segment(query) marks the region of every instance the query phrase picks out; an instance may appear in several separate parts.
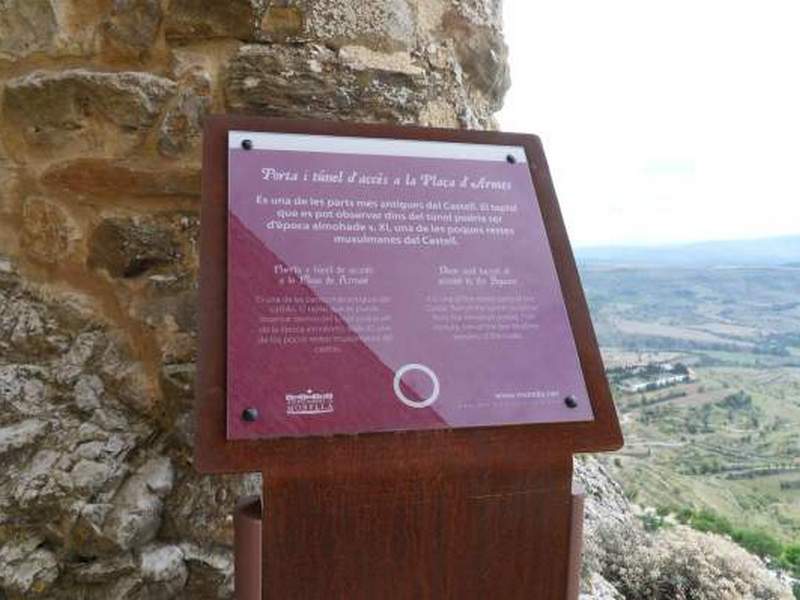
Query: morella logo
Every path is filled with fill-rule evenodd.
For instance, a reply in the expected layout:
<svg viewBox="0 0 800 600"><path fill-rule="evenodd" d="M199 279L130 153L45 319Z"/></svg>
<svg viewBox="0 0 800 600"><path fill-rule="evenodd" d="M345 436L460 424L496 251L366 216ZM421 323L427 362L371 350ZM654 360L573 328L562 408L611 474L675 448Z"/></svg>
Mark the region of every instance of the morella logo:
<svg viewBox="0 0 800 600"><path fill-rule="evenodd" d="M301 415L330 413L334 412L334 394L331 392L316 392L309 389L305 391L295 394L288 393L285 395L286 403L286 413L289 415Z"/></svg>

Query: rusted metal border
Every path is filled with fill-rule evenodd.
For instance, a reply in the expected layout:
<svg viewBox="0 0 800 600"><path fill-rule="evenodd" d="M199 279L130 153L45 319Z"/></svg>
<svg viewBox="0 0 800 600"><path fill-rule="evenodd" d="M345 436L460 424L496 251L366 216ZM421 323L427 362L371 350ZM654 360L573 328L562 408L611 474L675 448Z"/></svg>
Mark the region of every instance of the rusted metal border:
<svg viewBox="0 0 800 600"><path fill-rule="evenodd" d="M308 468L335 469L350 462L356 445L360 455L369 456L376 468L405 461L412 452L416 456L436 455L444 464L462 469L480 468L484 460L469 465L470 458L484 457L489 448L514 461L535 461L538 452L569 453L620 449L623 441L615 409L575 263L540 140L534 135L334 122L299 121L247 116L218 115L206 118L204 138L203 183L200 244L200 331L196 407L195 467L201 472L214 473L260 471L267 465L274 472L299 473ZM226 376L227 186L228 134L230 130L264 131L459 142L524 146L529 164L595 418L589 422L519 425L447 430L284 439L231 441L226 438Z"/></svg>

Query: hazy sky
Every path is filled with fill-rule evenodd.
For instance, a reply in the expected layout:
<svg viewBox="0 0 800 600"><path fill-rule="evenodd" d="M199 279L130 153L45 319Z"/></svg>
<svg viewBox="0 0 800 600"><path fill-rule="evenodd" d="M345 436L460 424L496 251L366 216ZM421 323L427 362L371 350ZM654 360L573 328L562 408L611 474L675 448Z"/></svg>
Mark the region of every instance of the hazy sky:
<svg viewBox="0 0 800 600"><path fill-rule="evenodd" d="M503 130L536 133L542 137L571 239L574 245L652 243L744 238L800 233L800 2L796 0L604 0L505 0L504 11L513 82L499 119Z"/></svg>

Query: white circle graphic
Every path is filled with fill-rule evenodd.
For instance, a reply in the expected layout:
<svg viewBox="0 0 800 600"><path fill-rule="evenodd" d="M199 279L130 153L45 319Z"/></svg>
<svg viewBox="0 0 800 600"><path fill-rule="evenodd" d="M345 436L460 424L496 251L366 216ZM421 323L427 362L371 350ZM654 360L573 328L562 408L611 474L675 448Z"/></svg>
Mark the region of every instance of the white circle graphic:
<svg viewBox="0 0 800 600"><path fill-rule="evenodd" d="M416 363L412 363L401 366L396 372L394 378L393 387L395 394L400 401L407 406L413 408L424 408L430 406L437 400L440 390L439 380L434 371L425 365ZM406 397L402 390L400 384L402 376L410 371L420 371L426 374L431 380L433 385L433 389L430 396L426 399L422 401L415 401Z"/></svg>

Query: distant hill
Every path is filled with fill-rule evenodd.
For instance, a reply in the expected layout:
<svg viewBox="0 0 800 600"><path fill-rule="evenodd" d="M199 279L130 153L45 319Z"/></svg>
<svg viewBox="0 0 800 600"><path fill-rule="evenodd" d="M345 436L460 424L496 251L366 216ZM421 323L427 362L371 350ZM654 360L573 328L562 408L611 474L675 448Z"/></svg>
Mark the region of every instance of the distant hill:
<svg viewBox="0 0 800 600"><path fill-rule="evenodd" d="M579 265L605 264L639 266L692 267L727 266L780 266L800 268L800 235L750 240L712 241L678 245L650 246L614 246L577 248L575 252Z"/></svg>

